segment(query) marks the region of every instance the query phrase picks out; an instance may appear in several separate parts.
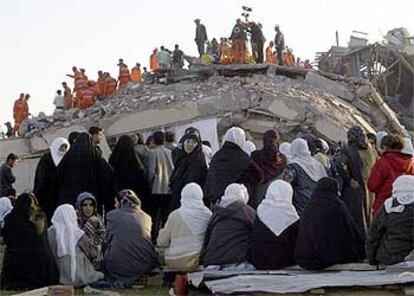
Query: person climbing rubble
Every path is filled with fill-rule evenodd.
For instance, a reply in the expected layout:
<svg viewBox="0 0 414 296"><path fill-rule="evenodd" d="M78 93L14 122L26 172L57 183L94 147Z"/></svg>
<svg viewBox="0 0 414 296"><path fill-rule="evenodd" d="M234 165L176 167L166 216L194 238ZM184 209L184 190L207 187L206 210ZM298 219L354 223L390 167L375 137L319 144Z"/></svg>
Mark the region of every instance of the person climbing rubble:
<svg viewBox="0 0 414 296"><path fill-rule="evenodd" d="M180 49L178 44L176 44L172 55L173 63L173 67L176 69L182 69L184 65L184 61L183 56L184 58L184 52Z"/></svg>
<svg viewBox="0 0 414 296"><path fill-rule="evenodd" d="M141 65L140 63L136 63L136 66L131 69L131 81L134 83L140 83L142 82L142 78Z"/></svg>
<svg viewBox="0 0 414 296"><path fill-rule="evenodd" d="M64 110L67 110L73 108L73 99L71 89L68 87L66 82L62 82L63 91L64 103Z"/></svg>
<svg viewBox="0 0 414 296"><path fill-rule="evenodd" d="M286 50L283 56L284 65L288 67L294 67L295 65L295 56L293 54L293 50L291 48L287 47L286 46Z"/></svg>
<svg viewBox="0 0 414 296"><path fill-rule="evenodd" d="M155 48L150 56L150 70L153 74L154 73L159 69L159 63L157 55L158 54L158 50L159 49Z"/></svg>

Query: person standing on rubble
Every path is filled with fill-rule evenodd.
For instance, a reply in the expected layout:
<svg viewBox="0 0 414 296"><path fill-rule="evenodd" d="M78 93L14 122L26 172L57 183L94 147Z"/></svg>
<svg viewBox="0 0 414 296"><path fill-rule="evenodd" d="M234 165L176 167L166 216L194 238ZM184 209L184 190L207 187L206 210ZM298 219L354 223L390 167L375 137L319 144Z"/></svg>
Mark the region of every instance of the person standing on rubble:
<svg viewBox="0 0 414 296"><path fill-rule="evenodd" d="M286 46L286 51L283 56L283 59L285 66L290 67L294 67L295 65L295 56L294 56L291 48L287 47Z"/></svg>
<svg viewBox="0 0 414 296"><path fill-rule="evenodd" d="M142 77L143 75L143 82L148 84L149 83L153 82L152 81L152 76L150 72L148 72L146 67L143 67L143 72L144 70Z"/></svg>
<svg viewBox="0 0 414 296"><path fill-rule="evenodd" d="M157 58L159 65L160 68L163 69L169 69L171 64L170 55L168 51L167 51L163 45L162 47L161 45L160 50L157 54Z"/></svg>
<svg viewBox="0 0 414 296"><path fill-rule="evenodd" d="M62 82L63 91L64 101L64 110L67 110L72 108L73 106L73 101L71 89L68 87L66 82Z"/></svg>
<svg viewBox="0 0 414 296"><path fill-rule="evenodd" d="M119 68L118 85L118 89L122 89L127 87L129 81L130 83L131 79L130 74L128 67L124 62L123 59L119 59L119 63L118 64Z"/></svg>
<svg viewBox="0 0 414 296"><path fill-rule="evenodd" d="M246 28L244 24L241 20L242 19L237 19L236 22L235 26L233 28L230 38L232 41L233 52L234 58L234 62L237 64L243 64L245 63L246 53L246 43L245 43L247 38L246 33Z"/></svg>
<svg viewBox="0 0 414 296"><path fill-rule="evenodd" d="M117 85L117 82L115 78L111 77L109 72L105 72L104 74L105 82L104 91L103 93L104 97L108 97L113 95L115 93Z"/></svg>
<svg viewBox="0 0 414 296"><path fill-rule="evenodd" d="M21 93L19 99L15 101L13 111L13 116L15 121L15 125L13 131L13 136L17 133L19 133L19 129L21 124L23 120L27 119L30 113L29 112L29 108L27 102L29 100L30 96L29 94L23 95L25 94Z"/></svg>
<svg viewBox="0 0 414 296"><path fill-rule="evenodd" d="M195 42L196 42L200 58L204 53L204 44L208 39L206 29L206 27L202 24L201 23L200 19L193 20L195 21L196 27Z"/></svg>
<svg viewBox="0 0 414 296"><path fill-rule="evenodd" d="M275 30L276 32L274 44L275 44L277 54L277 58L279 62L279 65L284 65L283 52L285 45L284 35L280 30L280 29L279 25L275 25Z"/></svg>
<svg viewBox="0 0 414 296"><path fill-rule="evenodd" d="M158 50L159 49L155 48L150 56L150 70L154 73L158 70L159 66L159 63L157 55L158 54Z"/></svg>
<svg viewBox="0 0 414 296"><path fill-rule="evenodd" d="M183 56L184 58L184 52L180 49L178 44L176 44L173 53L172 58L173 56L173 65L175 69L182 69L184 65L184 61Z"/></svg>
<svg viewBox="0 0 414 296"><path fill-rule="evenodd" d="M263 63L264 61L263 51L264 49L264 43L266 40L263 34L262 30L262 26L260 23L256 24L255 22L251 22L249 28L249 30L251 34L251 42L252 46L253 56L255 59L256 63Z"/></svg>
<svg viewBox="0 0 414 296"><path fill-rule="evenodd" d="M134 83L140 83L142 82L142 78L141 67L140 63L136 63L136 66L131 69L131 81Z"/></svg>
<svg viewBox="0 0 414 296"><path fill-rule="evenodd" d="M54 99L53 105L54 103L56 110L57 111L63 111L64 107L64 97L62 96L62 92L61 90L57 90L57 93Z"/></svg>

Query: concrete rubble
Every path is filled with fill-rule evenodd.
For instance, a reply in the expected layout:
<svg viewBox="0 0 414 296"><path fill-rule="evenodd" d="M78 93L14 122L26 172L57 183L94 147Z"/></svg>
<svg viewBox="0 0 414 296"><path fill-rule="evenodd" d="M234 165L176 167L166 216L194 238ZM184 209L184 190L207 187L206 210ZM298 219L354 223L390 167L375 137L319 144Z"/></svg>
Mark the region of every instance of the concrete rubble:
<svg viewBox="0 0 414 296"><path fill-rule="evenodd" d="M62 113L34 118L25 124L26 131L23 138L0 141L0 158L4 159L11 150L25 158L37 158L45 151L56 136L68 136L70 131L81 129L85 130L94 124L103 127L109 144L113 144L120 135L141 132L145 133L161 128L168 129L174 126L186 124L208 118L217 118L217 130L219 138L230 125L239 125L247 131L248 136L260 146L262 132L272 128L279 130L284 140L290 140L300 134L309 132L333 142L345 140L347 129L353 125L359 124L368 132L383 130L407 133L396 117L368 82L362 79L342 81L325 77L316 72L308 72L298 69L289 69L273 65L230 65L207 69L188 70L180 76L179 83L159 84L143 84L131 85L125 89L85 110L72 110ZM27 131L29 124L32 130ZM169 81L168 75L164 81ZM35 170L31 167L26 169Z"/></svg>

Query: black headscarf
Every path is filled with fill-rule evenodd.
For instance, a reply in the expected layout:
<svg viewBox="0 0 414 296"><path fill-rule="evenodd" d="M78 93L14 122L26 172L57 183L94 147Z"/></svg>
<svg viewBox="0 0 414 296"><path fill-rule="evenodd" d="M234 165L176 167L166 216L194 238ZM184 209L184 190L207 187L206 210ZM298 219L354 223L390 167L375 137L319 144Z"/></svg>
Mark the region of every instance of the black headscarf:
<svg viewBox="0 0 414 296"><path fill-rule="evenodd" d="M337 181L335 179L327 177L324 177L317 182L316 187L313 193L313 197L317 198L320 197L338 198L339 188Z"/></svg>
<svg viewBox="0 0 414 296"><path fill-rule="evenodd" d="M364 150L368 149L368 145L367 138L364 132L360 126L353 126L348 130L347 134L348 140L348 144L349 146L353 145L357 146L359 150Z"/></svg>
<svg viewBox="0 0 414 296"><path fill-rule="evenodd" d="M126 189L130 189L136 193L139 197L145 201L149 193L149 186L147 181L145 169L139 156L135 149L133 140L130 136L124 135L119 138L118 142L109 159L109 163L114 170L115 184L115 188L117 192Z"/></svg>
<svg viewBox="0 0 414 296"><path fill-rule="evenodd" d="M170 180L170 185L172 189L172 204L170 210L174 210L180 206L181 191L186 184L193 182L199 184L203 189L207 172L207 167L204 154L202 150L202 143L198 133L190 131L184 135L180 141L183 145L181 155L176 164ZM196 141L197 145L191 153L187 153L184 148L185 142L188 139L192 139Z"/></svg>

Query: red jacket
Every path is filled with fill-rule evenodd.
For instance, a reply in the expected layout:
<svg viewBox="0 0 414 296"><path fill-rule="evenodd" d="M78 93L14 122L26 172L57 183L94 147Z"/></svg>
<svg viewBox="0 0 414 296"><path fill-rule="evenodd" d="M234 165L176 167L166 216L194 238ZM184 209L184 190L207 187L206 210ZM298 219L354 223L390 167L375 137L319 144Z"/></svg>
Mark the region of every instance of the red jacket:
<svg viewBox="0 0 414 296"><path fill-rule="evenodd" d="M391 196L392 190L392 185L396 178L402 175L414 175L414 162L413 157L403 154L398 151L388 150L390 151L385 152L376 163L372 169L368 181L368 187L371 192L375 193L375 199L372 208L375 216L386 200Z"/></svg>

